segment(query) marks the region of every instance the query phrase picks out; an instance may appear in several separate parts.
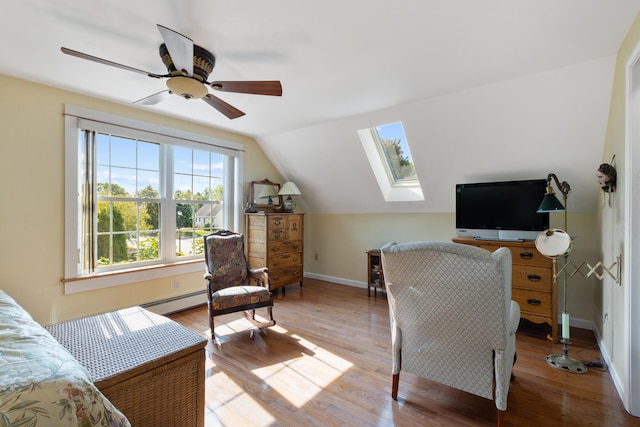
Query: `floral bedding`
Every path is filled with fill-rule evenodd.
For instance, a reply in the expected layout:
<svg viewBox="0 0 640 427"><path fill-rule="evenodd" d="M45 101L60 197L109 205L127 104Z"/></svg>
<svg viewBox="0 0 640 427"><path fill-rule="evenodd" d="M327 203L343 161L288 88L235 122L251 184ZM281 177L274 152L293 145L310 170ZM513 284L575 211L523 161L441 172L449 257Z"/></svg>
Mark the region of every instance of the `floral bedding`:
<svg viewBox="0 0 640 427"><path fill-rule="evenodd" d="M108 400L94 385L86 369L82 367L64 347L60 344L6 293L0 290L0 427L9 426L80 426L131 426L126 417L111 404Z"/></svg>

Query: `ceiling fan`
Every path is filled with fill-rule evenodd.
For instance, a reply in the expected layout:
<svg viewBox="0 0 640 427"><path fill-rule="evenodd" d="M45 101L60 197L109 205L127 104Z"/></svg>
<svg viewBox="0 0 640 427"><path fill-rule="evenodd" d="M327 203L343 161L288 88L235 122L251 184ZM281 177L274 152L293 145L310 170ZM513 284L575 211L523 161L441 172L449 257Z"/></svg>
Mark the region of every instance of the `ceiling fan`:
<svg viewBox="0 0 640 427"><path fill-rule="evenodd" d="M246 114L210 93L206 85L217 91L276 96L282 96L282 87L280 81L207 81L208 76L212 72L215 65L215 57L212 53L197 45L189 38L162 25L158 25L163 41L159 49L160 56L168 71L168 74L157 74L117 63L63 47L60 48L63 53L84 59L143 74L155 78L167 78L166 84L168 89L139 100L133 103L144 105L154 105L173 94L179 95L186 99L202 99L230 119L235 119Z"/></svg>

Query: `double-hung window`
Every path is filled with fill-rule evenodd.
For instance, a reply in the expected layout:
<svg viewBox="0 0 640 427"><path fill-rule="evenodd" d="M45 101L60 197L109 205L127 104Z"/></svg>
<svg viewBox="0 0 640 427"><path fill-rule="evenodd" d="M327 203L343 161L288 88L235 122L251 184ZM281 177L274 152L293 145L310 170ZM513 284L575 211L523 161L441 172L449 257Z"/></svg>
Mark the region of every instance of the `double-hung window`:
<svg viewBox="0 0 640 427"><path fill-rule="evenodd" d="M201 264L188 262L202 259L203 252L202 236L221 228L240 229L242 145L74 107L65 107L65 190L65 292L70 293L201 270Z"/></svg>

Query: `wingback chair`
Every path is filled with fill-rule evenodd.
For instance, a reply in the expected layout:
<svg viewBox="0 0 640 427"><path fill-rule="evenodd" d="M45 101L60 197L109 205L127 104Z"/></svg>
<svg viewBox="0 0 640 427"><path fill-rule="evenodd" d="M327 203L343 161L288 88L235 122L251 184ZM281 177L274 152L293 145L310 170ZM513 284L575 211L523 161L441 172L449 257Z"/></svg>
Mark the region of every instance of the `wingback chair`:
<svg viewBox="0 0 640 427"><path fill-rule="evenodd" d="M244 311L246 318L260 328L276 325L272 315L273 297L269 289L268 268L250 269L246 261L244 247L244 235L225 230L221 230L211 234L204 236L205 259L206 267L204 278L207 282L208 313L212 340L215 340L214 325L214 317L234 312ZM255 316L256 308L267 307L269 320L263 321L257 320ZM251 310L251 316L247 312Z"/></svg>
<svg viewBox="0 0 640 427"><path fill-rule="evenodd" d="M492 252L477 247L447 242L416 242L399 244L391 241L380 249L389 306L392 346L392 398L397 399L400 370L495 401L498 412L498 425L503 425L503 413L507 408L507 398L515 356L516 334L520 316L520 307L511 297L511 252L505 247Z"/></svg>

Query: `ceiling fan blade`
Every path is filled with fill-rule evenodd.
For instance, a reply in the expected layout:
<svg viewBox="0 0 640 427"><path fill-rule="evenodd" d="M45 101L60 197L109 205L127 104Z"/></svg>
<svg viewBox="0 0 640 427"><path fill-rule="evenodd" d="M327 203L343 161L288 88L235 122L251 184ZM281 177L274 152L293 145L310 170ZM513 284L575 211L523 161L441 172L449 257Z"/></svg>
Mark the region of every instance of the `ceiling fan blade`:
<svg viewBox="0 0 640 427"><path fill-rule="evenodd" d="M188 76L193 76L193 65L194 49L193 41L189 38L164 26L157 24L158 28L173 62L177 70L186 72Z"/></svg>
<svg viewBox="0 0 640 427"><path fill-rule="evenodd" d="M70 49L61 46L61 51L66 54L80 58L85 59L99 63L112 66L118 68L143 74L152 77L156 78L160 78L169 77L169 75L161 75L138 69L124 65L100 58L80 52Z"/></svg>
<svg viewBox="0 0 640 427"><path fill-rule="evenodd" d="M211 94L206 94L202 99L210 105L219 111L230 119L235 119L246 114L222 100L218 98Z"/></svg>
<svg viewBox="0 0 640 427"><path fill-rule="evenodd" d="M168 89L141 99L134 102L134 104L143 105L154 105L170 97L171 93Z"/></svg>
<svg viewBox="0 0 640 427"><path fill-rule="evenodd" d="M229 92L276 96L282 96L282 87L280 81L215 81L210 83L211 87L217 90Z"/></svg>

